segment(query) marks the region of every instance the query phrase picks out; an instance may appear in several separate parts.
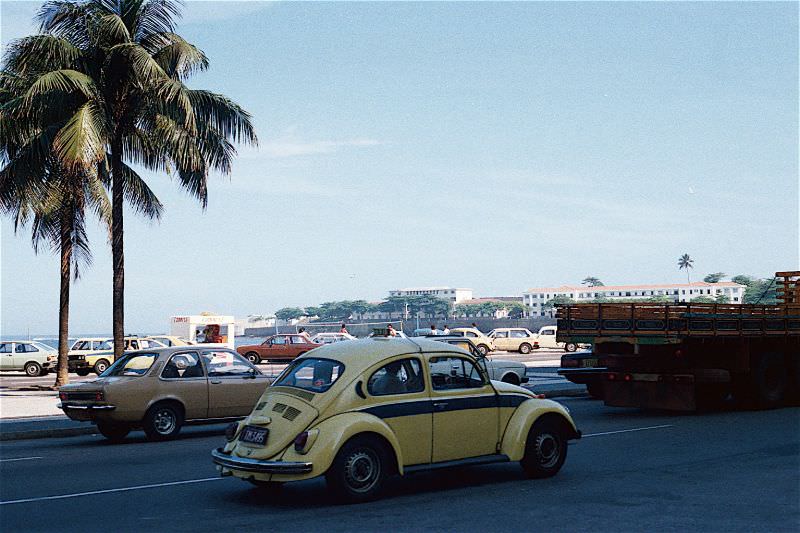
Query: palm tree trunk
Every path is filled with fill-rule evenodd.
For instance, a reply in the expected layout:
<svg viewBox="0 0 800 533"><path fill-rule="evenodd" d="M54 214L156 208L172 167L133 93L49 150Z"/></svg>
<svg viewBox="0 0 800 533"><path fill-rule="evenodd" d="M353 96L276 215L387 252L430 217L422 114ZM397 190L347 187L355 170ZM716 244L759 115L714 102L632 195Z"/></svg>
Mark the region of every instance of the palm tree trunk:
<svg viewBox="0 0 800 533"><path fill-rule="evenodd" d="M118 138L112 144L112 240L113 286L112 290L114 354L115 359L122 356L124 348L124 258L123 235L123 223L124 181L122 174L122 141Z"/></svg>
<svg viewBox="0 0 800 533"><path fill-rule="evenodd" d="M72 240L71 236L72 230L69 217L62 215L60 223L60 295L59 318L59 331L57 373L54 387L59 387L69 382L68 371L68 343L69 307L71 274Z"/></svg>

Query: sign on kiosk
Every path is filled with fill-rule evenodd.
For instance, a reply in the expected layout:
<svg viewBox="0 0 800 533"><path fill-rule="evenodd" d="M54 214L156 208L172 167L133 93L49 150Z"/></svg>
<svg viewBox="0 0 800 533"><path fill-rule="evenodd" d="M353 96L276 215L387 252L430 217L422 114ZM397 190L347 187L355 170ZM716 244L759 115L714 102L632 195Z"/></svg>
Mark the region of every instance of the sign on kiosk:
<svg viewBox="0 0 800 533"><path fill-rule="evenodd" d="M201 344L207 344L217 346L222 346L234 349L234 316L203 314L201 315L188 315L172 316L170 320L170 335L182 337Z"/></svg>

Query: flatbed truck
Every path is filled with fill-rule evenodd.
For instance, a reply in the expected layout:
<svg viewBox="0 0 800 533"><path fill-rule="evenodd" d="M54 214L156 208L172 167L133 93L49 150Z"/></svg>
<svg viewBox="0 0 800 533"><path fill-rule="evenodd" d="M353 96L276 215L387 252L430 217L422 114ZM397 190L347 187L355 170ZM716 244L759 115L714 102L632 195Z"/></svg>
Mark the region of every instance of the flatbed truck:
<svg viewBox="0 0 800 533"><path fill-rule="evenodd" d="M557 309L558 341L570 343L591 343L599 367L582 371L600 373L603 400L610 406L692 411L703 405L713 405L732 395L741 404L756 408L772 408L797 400L800 393L800 271L776 272L778 284L778 303L774 305L689 303L607 303L558 305Z"/></svg>

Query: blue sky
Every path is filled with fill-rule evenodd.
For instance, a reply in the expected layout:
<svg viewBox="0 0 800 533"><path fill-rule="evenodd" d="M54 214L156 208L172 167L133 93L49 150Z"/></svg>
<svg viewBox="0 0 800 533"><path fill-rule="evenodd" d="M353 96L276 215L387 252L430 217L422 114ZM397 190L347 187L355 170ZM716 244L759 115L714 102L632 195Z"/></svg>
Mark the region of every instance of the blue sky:
<svg viewBox="0 0 800 533"><path fill-rule="evenodd" d="M578 282L590 274L610 284L680 281L676 258L687 252L695 259L695 279L714 271L763 275L798 267L798 3L336 3L190 2L178 32L208 53L212 67L190 83L226 94L254 114L260 147L243 149L230 177L213 177L206 211L164 175L146 175L167 209L160 224L126 218L126 331L165 331L170 315L210 310L238 316L347 298L382 299L391 288L426 285L473 287L478 295L517 295L529 287ZM9 220L2 220L1 334L53 333L57 330L58 262L54 255L33 253L27 232L15 236ZM111 330L111 255L101 230L93 226L94 264L72 288L71 331L106 332ZM2 1L2 43L34 31L31 19L40 4Z"/></svg>

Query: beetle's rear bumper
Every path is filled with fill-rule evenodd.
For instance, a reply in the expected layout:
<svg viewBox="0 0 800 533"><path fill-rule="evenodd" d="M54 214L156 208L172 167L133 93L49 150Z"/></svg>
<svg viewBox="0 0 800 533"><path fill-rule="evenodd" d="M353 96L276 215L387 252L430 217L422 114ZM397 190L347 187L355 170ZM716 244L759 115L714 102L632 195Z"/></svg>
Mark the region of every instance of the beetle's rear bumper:
<svg viewBox="0 0 800 533"><path fill-rule="evenodd" d="M297 474L303 474L311 472L313 468L313 464L309 462L293 462L260 460L237 457L234 457L227 453L221 448L212 451L212 459L214 463L225 469L241 471L262 474L282 474L286 475Z"/></svg>

